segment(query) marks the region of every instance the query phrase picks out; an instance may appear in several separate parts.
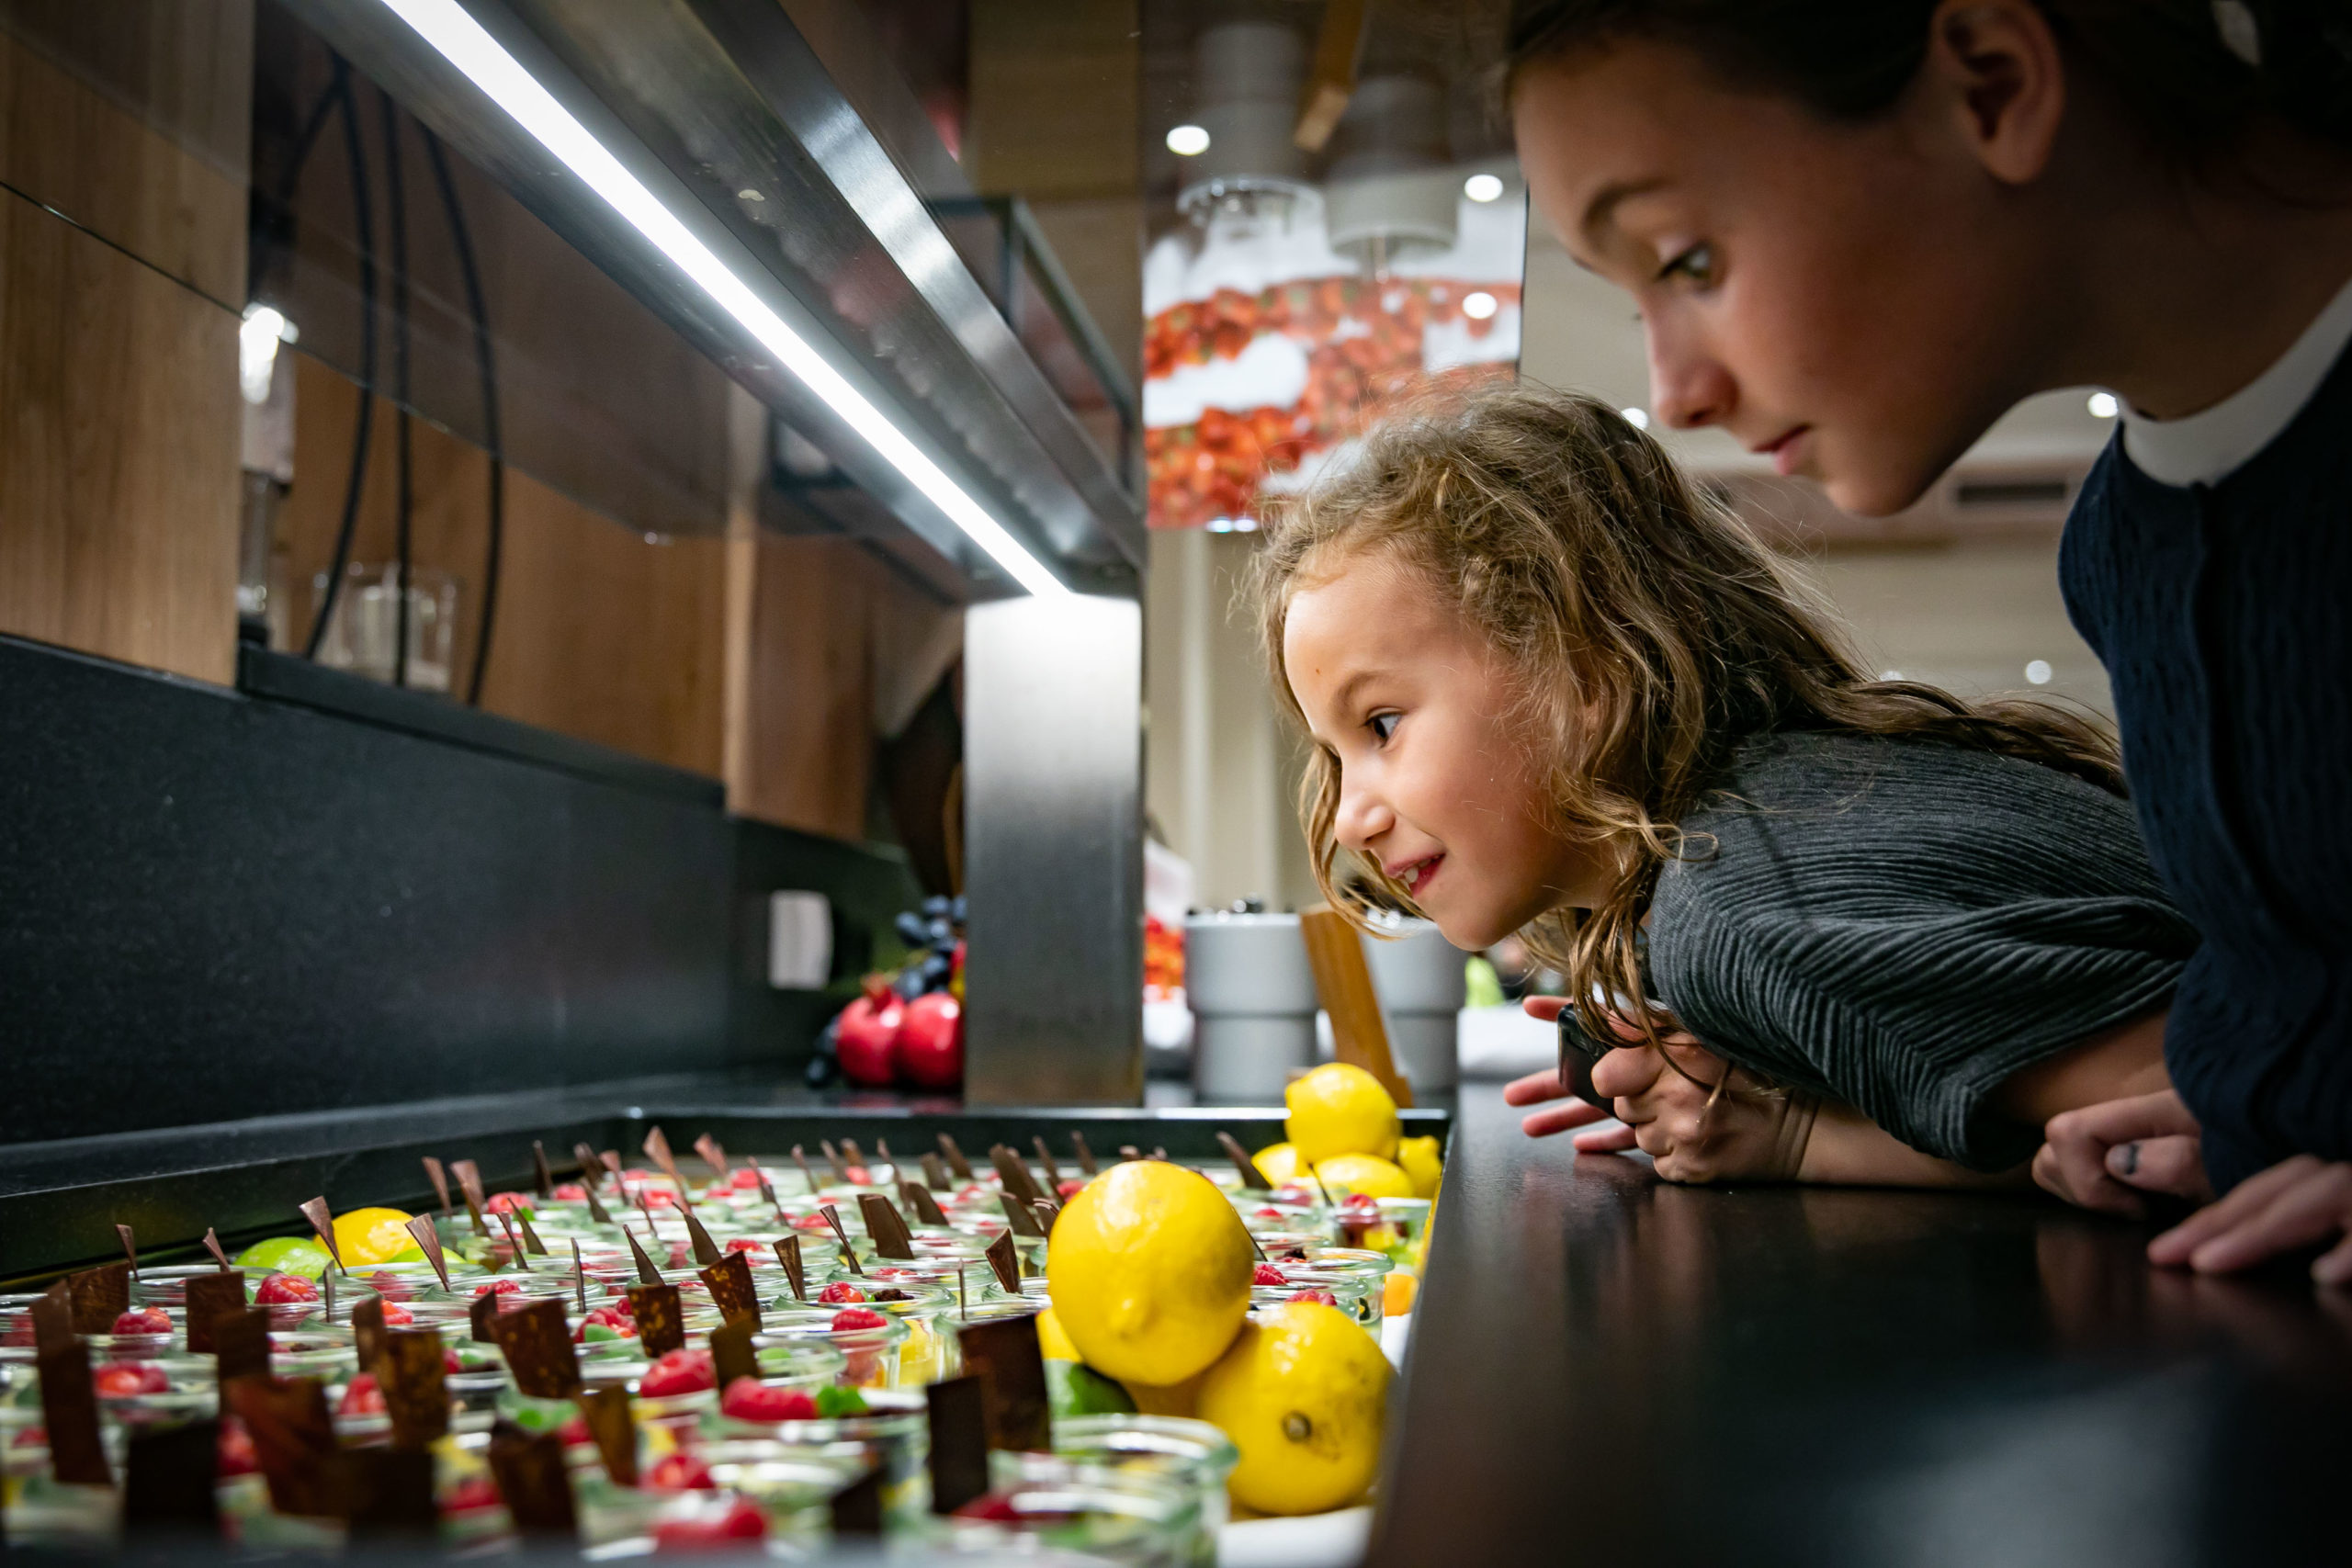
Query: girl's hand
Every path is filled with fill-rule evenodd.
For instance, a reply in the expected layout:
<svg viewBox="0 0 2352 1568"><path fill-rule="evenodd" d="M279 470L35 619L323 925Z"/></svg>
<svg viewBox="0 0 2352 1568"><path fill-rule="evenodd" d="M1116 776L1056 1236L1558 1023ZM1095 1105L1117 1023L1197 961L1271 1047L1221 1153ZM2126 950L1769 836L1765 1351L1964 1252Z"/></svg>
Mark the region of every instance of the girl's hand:
<svg viewBox="0 0 2352 1568"><path fill-rule="evenodd" d="M1706 1050L1692 1036L1679 1032L1663 1037L1663 1049L1644 1045L1611 1050L1593 1069L1595 1088L1613 1096L1617 1114L1627 1125L1633 1143L1652 1156L1657 1175L1668 1180L1689 1184L1733 1180L1795 1180L1800 1175L1814 1115L1812 1101L1802 1097L1766 1091L1759 1082Z"/></svg>
<svg viewBox="0 0 2352 1568"><path fill-rule="evenodd" d="M1531 1137L1543 1137L1611 1119L1614 1113L1607 1104L1593 1104L1577 1097L1564 1085L1556 1068L1546 1068L1507 1084L1502 1094L1506 1104L1527 1107L1559 1100L1564 1103L1533 1112L1522 1119L1522 1131ZM1619 1152L1635 1146L1630 1128L1612 1127L1605 1131L1580 1134L1572 1143L1578 1153ZM1531 997L1522 1000L1523 1010L1532 1018L1554 1023L1566 1005L1564 998Z"/></svg>

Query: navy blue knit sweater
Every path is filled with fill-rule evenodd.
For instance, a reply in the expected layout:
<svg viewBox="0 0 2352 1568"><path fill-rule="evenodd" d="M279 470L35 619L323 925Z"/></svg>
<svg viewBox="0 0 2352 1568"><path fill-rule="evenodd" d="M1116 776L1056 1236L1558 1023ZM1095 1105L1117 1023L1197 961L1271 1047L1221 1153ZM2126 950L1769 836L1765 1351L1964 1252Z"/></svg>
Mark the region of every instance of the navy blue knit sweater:
<svg viewBox="0 0 2352 1568"><path fill-rule="evenodd" d="M2346 355L2290 425L2246 464L2211 487L2175 488L2152 479L2129 461L2119 432L2091 472L2064 531L2059 570L2071 618L2109 670L2135 807L2154 865L2204 940L2180 978L2167 1030L2165 1057L2176 1088L2204 1126L2204 1161L2218 1190L2297 1151L2352 1159L2352 818L2340 797L2352 777L2352 354Z"/></svg>

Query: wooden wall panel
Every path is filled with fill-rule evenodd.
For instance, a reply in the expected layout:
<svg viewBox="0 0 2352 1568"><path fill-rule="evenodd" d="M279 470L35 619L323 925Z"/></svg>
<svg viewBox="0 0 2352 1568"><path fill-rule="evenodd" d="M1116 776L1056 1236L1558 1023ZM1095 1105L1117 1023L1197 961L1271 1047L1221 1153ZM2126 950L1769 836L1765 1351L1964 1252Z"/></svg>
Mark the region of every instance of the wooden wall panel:
<svg viewBox="0 0 2352 1568"><path fill-rule="evenodd" d="M738 661L747 686L735 708L745 728L732 747L729 807L741 814L836 838L864 840L873 754L872 607L879 562L847 538L763 536L735 540L737 570L751 572L741 625L748 642Z"/></svg>
<svg viewBox="0 0 2352 1568"><path fill-rule="evenodd" d="M0 630L225 684L233 676L240 423L234 314L13 193L0 190Z"/></svg>

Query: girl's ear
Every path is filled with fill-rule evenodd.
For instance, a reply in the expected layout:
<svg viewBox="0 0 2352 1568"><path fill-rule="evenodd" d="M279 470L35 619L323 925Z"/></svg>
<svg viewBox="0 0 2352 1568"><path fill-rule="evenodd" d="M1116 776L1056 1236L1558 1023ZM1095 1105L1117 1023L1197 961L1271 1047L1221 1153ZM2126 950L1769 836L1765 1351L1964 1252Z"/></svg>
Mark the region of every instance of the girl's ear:
<svg viewBox="0 0 2352 1568"><path fill-rule="evenodd" d="M1933 119L1955 127L1966 146L1997 181L2024 186L2040 176L2048 164L2065 110L2066 88L2063 54L2046 17L2033 0L1943 0L1934 14L1918 85L1926 98L1921 106Z"/></svg>

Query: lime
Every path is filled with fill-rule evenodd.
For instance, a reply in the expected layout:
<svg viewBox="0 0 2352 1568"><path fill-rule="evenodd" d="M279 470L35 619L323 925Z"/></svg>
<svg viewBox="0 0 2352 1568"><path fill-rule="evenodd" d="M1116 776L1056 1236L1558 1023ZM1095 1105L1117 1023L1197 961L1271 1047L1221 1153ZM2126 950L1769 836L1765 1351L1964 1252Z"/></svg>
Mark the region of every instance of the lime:
<svg viewBox="0 0 2352 1568"><path fill-rule="evenodd" d="M322 1242L312 1236L273 1237L250 1246L233 1259L237 1265L302 1276L314 1280L321 1279L333 1261Z"/></svg>

